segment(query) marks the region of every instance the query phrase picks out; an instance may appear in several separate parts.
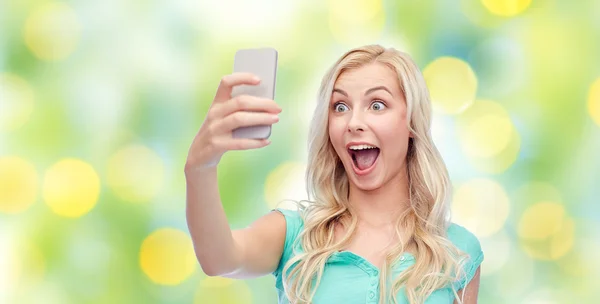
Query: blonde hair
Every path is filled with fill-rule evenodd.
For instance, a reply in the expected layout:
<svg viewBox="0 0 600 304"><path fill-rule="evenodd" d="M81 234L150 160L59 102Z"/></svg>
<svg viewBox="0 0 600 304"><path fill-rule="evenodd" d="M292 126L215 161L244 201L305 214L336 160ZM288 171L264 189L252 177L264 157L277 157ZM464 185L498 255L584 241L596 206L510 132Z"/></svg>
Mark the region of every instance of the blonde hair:
<svg viewBox="0 0 600 304"><path fill-rule="evenodd" d="M446 167L430 136L431 108L428 91L423 76L409 55L394 49L375 45L369 45L348 51L331 67L322 80L317 104L309 132L309 146L308 165L306 175L309 200L300 206L300 213L304 221L304 228L298 238L302 249L285 264L283 271L285 293L291 303L310 303L320 282L327 261L331 255L347 246L356 230L357 220L348 203L349 181L344 168L330 141L328 133L328 120L329 102L335 81L345 71L373 63L383 64L395 71L406 99L408 127L413 136L409 141L407 156L407 173L409 182L410 206L398 219L396 229L400 242L387 251L380 275L380 303L397 302L396 296L402 287L410 303L423 303L430 294L437 289L451 286L456 299L461 303L453 284L465 274L462 270L466 256L447 239L446 232L450 224L449 198L451 193L451 185ZM406 269L394 280L389 295L386 290L391 265L411 246L415 251L415 264ZM334 240L335 222L347 227L345 236L340 240Z"/></svg>

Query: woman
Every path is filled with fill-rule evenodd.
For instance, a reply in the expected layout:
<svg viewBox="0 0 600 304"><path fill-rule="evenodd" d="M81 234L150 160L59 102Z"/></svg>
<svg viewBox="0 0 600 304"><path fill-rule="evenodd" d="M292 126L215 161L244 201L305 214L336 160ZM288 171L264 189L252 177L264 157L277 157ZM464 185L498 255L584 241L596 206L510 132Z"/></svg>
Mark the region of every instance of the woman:
<svg viewBox="0 0 600 304"><path fill-rule="evenodd" d="M185 169L187 184L187 220L199 262L207 275L234 278L249 278L269 274L275 275L280 303L477 303L480 267L483 255L478 239L464 228L449 221L449 207L451 186L445 164L430 138L431 106L425 82L417 66L407 54L375 45L352 49L342 56L325 75L320 89L319 100L311 125L307 179L311 201L300 205L298 211L277 209L260 218L248 228L231 231L221 204L217 187L216 166L221 155L227 150L260 148L269 144L268 140L233 139L230 131L241 126L276 123L281 110L274 101L245 96L231 99L231 87L242 84L255 85L260 81L251 75L235 74L224 77L205 121L191 147Z"/></svg>

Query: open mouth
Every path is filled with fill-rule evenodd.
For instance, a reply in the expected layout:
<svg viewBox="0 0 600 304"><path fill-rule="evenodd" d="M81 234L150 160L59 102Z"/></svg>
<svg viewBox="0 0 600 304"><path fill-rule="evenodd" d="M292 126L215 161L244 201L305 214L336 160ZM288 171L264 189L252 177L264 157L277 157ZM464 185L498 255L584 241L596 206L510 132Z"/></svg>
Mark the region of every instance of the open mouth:
<svg viewBox="0 0 600 304"><path fill-rule="evenodd" d="M349 148L348 151L353 161L355 166L358 170L363 171L370 169L375 163L380 153L380 149L378 147L374 147L362 147L357 149L353 149Z"/></svg>

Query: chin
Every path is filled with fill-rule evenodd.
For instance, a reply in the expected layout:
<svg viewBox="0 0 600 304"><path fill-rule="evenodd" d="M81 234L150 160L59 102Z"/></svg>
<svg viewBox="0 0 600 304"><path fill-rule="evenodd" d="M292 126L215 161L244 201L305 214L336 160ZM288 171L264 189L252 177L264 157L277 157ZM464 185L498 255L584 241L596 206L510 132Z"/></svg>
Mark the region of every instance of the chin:
<svg viewBox="0 0 600 304"><path fill-rule="evenodd" d="M346 174L349 179L349 183L353 185L362 191L372 191L377 189L383 186L385 180L383 174L378 172L374 174L371 174L367 176L359 176L355 174L351 171L346 170ZM354 170L351 167L350 170Z"/></svg>

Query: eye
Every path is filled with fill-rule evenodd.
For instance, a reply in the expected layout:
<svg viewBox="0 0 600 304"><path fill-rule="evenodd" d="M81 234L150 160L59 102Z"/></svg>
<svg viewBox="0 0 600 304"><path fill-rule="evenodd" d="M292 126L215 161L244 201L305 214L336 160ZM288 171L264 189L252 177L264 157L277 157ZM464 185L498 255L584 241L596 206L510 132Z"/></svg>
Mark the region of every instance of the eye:
<svg viewBox="0 0 600 304"><path fill-rule="evenodd" d="M383 110L386 107L384 102L380 101L375 101L371 104L371 108L377 111Z"/></svg>
<svg viewBox="0 0 600 304"><path fill-rule="evenodd" d="M341 102L338 102L333 105L333 107L335 112L342 112L343 110L349 108L346 105Z"/></svg>

